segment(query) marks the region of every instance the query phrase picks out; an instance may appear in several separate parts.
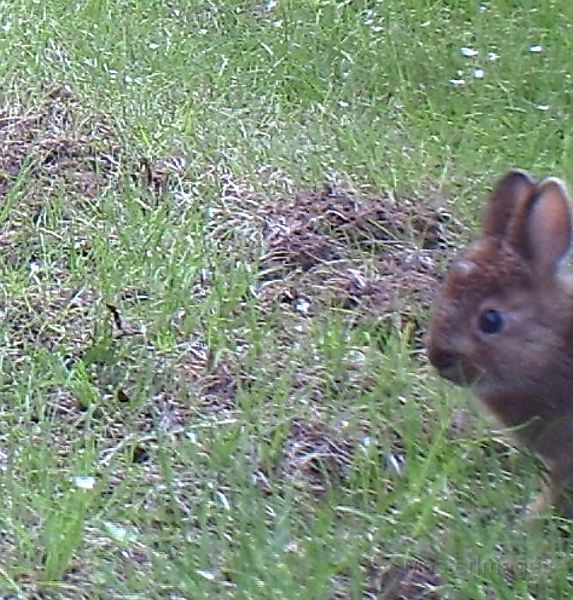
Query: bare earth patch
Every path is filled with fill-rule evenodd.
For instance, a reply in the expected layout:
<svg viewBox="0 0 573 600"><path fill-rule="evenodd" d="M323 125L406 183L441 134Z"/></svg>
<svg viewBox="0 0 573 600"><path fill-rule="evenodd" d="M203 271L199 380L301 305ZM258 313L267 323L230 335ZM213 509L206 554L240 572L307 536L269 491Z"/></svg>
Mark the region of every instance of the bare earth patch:
<svg viewBox="0 0 573 600"><path fill-rule="evenodd" d="M261 260L261 301L290 301L296 311L312 314L328 306L344 309L350 322L364 320L386 320L399 330L413 320L430 305L439 275L439 267L451 243L446 225L451 227L452 216L417 199L386 196L365 196L329 185L318 191L299 193L292 201L272 207L264 217L264 253Z"/></svg>
<svg viewBox="0 0 573 600"><path fill-rule="evenodd" d="M435 590L442 584L438 576L431 567L421 562L411 561L405 565L391 564L384 569L374 564L366 564L362 566L366 583L363 598L367 600L375 600L381 598L385 600L439 600L440 597ZM351 597L344 591L336 591L330 600L346 600ZM344 577L339 577L336 582L344 588Z"/></svg>

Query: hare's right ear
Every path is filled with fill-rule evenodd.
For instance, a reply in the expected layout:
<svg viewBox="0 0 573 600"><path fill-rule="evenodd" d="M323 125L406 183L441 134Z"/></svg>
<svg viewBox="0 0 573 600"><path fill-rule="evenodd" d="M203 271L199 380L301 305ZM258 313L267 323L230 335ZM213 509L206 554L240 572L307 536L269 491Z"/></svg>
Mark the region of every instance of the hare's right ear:
<svg viewBox="0 0 573 600"><path fill-rule="evenodd" d="M510 171L497 182L489 199L484 216L483 233L487 236L502 238L507 233L508 227L518 208L523 205L535 193L535 182L527 172L515 169Z"/></svg>
<svg viewBox="0 0 573 600"><path fill-rule="evenodd" d="M538 192L528 213L526 227L526 238L535 267L542 273L547 272L554 272L559 262L570 249L572 241L572 221L570 203L566 187L562 181L556 178L547 178L539 184Z"/></svg>

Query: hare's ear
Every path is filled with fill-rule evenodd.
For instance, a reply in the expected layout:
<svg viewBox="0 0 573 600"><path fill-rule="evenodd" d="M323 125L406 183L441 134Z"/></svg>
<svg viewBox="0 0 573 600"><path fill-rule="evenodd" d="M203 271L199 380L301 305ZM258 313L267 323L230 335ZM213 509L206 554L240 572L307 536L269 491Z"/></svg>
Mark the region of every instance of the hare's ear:
<svg viewBox="0 0 573 600"><path fill-rule="evenodd" d="M489 199L484 216L483 231L484 235L501 238L505 236L510 222L520 207L524 206L525 202L532 196L535 190L535 182L525 171L517 170L511 170L497 182Z"/></svg>
<svg viewBox="0 0 573 600"><path fill-rule="evenodd" d="M570 249L572 240L572 224L570 204L565 184L557 178L548 178L541 182L527 214L523 239L529 247L529 253L536 270L541 273L546 272L554 272L559 262Z"/></svg>

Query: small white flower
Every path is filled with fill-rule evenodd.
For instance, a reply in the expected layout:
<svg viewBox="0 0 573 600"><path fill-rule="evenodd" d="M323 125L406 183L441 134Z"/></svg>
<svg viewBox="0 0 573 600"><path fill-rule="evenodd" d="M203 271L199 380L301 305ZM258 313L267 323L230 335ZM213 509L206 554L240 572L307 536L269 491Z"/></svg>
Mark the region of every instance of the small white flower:
<svg viewBox="0 0 573 600"><path fill-rule="evenodd" d="M538 110L543 111L548 111L550 107L548 106L550 105L542 104L538 104L534 107Z"/></svg>
<svg viewBox="0 0 573 600"><path fill-rule="evenodd" d="M483 69L475 69L473 73L475 79L483 79L485 74Z"/></svg>
<svg viewBox="0 0 573 600"><path fill-rule="evenodd" d="M496 61L499 57L499 55L492 51L491 51L487 53L487 59L492 62Z"/></svg>
<svg viewBox="0 0 573 600"><path fill-rule="evenodd" d="M341 100L338 103L338 104L341 108L345 108L349 107L349 103L345 101Z"/></svg>
<svg viewBox="0 0 573 600"><path fill-rule="evenodd" d="M303 298L297 298L295 301L293 306L295 311L299 312L303 314L308 314L310 307L310 302L307 300Z"/></svg>
<svg viewBox="0 0 573 600"><path fill-rule="evenodd" d="M93 489L97 480L93 477L89 476L76 476L72 478L72 480L75 486L80 489L89 490Z"/></svg>
<svg viewBox="0 0 573 600"><path fill-rule="evenodd" d="M456 79L454 78L449 80L449 83L456 87L465 85L465 83L466 83L464 79Z"/></svg>
<svg viewBox="0 0 573 600"><path fill-rule="evenodd" d="M532 45L531 47L530 45L529 51L533 53L541 53L543 49L541 45Z"/></svg>
<svg viewBox="0 0 573 600"><path fill-rule="evenodd" d="M462 56L471 58L474 57L478 56L479 52L478 50L471 48L467 47L463 47L459 49Z"/></svg>

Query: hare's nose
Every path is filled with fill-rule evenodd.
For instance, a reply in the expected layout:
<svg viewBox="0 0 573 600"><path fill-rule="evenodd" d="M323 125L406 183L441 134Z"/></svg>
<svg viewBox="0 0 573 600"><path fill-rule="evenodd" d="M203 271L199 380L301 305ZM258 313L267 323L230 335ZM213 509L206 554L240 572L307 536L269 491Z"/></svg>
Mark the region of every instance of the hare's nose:
<svg viewBox="0 0 573 600"><path fill-rule="evenodd" d="M429 359L432 364L440 373L444 372L448 372L452 370L455 366L456 360L454 355L446 351L441 351L439 352L433 352L429 354Z"/></svg>
<svg viewBox="0 0 573 600"><path fill-rule="evenodd" d="M446 348L431 340L428 340L427 349L427 353L430 363L440 372L446 372L454 368L456 362L456 358L454 354Z"/></svg>

